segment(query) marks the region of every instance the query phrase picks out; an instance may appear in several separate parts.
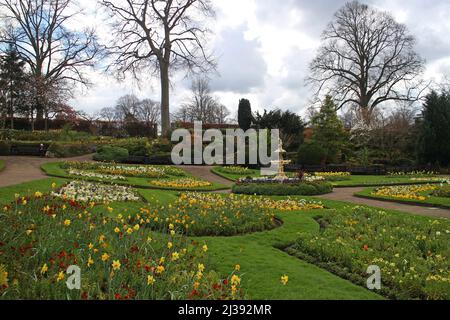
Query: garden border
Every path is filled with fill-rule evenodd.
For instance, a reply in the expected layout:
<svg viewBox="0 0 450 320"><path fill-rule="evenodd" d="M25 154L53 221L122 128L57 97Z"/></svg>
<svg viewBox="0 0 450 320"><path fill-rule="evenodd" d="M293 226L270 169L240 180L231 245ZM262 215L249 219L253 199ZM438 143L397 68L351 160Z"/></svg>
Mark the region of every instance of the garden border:
<svg viewBox="0 0 450 320"><path fill-rule="evenodd" d="M213 192L220 191L229 190L229 187L225 186L220 186L216 187L212 186L212 189L203 189L193 188L187 189L179 188L181 189L172 188L168 188L149 185L148 186L142 185L137 185L130 183L118 181L113 182L97 179L85 177L76 177L68 175L57 174L53 173L49 173L45 166L50 164L61 163L59 162L52 162L41 165L41 169L46 175L50 177L61 178L71 180L82 180L90 182L94 182L106 184L119 185L127 186L139 189L156 190L162 190L180 192Z"/></svg>
<svg viewBox="0 0 450 320"><path fill-rule="evenodd" d="M448 206L442 204L438 204L426 203L415 201L403 201L399 199L389 199L380 197L365 195L363 195L359 193L355 193L354 195L355 197L363 199L376 200L387 202L402 204L411 205L428 208L438 208L448 210L450 210L450 205Z"/></svg>

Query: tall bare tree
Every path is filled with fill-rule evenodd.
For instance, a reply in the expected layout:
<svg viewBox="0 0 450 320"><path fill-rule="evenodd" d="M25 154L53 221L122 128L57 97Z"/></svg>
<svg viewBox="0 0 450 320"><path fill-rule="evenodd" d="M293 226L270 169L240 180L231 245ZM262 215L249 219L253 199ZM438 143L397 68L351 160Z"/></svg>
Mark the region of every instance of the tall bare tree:
<svg viewBox="0 0 450 320"><path fill-rule="evenodd" d="M211 124L222 124L226 122L226 119L230 114L227 108L219 102L218 98L214 97L211 92L209 81L207 78L202 77L198 77L193 80L191 87L191 95L178 111L176 114L176 119L193 122L194 121L200 121Z"/></svg>
<svg viewBox="0 0 450 320"><path fill-rule="evenodd" d="M409 34L405 25L396 22L394 18L389 13L378 11L356 1L348 3L335 14L334 20L327 27L322 36L323 44L319 50L318 56L310 64L311 75L307 80L318 88L317 95L325 91L341 104L337 108L350 104L358 105L365 119L369 121L370 115L377 106L388 101L417 101L423 91L422 82L419 77L423 71L424 62L414 50L415 38Z"/></svg>
<svg viewBox="0 0 450 320"><path fill-rule="evenodd" d="M213 60L205 48L205 40L209 30L205 26L205 20L215 15L210 0L120 0L110 1L102 0L103 5L108 9L114 22L113 24L116 42L110 51L117 56L112 66L118 71L118 76L130 72L136 79L142 70L151 70L153 74L159 75L161 84L161 116L162 136L168 136L170 129L170 110L169 105L170 81L169 74L178 69L206 71L214 66Z"/></svg>
<svg viewBox="0 0 450 320"><path fill-rule="evenodd" d="M58 90L66 91L66 94L72 94L76 84L89 85L89 80L83 75L83 68L93 66L97 57L101 54L102 50L97 41L95 30L89 29L74 31L66 27L82 12L71 0L0 0L0 7L1 17L5 24L0 37L0 42L4 44L10 44L17 50L28 65L33 77L40 83L42 91L46 88L58 88ZM45 98L41 98L46 92L37 93L37 117L41 119L44 115L46 104Z"/></svg>

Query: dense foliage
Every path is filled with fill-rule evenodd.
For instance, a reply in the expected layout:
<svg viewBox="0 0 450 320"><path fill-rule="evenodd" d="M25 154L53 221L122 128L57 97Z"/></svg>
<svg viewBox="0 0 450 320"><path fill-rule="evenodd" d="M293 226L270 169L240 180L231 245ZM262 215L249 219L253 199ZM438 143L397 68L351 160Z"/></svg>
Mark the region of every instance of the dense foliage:
<svg viewBox="0 0 450 320"><path fill-rule="evenodd" d="M444 92L440 94L434 91L433 90L426 98L422 115L423 118L420 125L420 131L418 143L418 158L423 163L439 164L443 166L448 166L450 163L450 107L450 93Z"/></svg>

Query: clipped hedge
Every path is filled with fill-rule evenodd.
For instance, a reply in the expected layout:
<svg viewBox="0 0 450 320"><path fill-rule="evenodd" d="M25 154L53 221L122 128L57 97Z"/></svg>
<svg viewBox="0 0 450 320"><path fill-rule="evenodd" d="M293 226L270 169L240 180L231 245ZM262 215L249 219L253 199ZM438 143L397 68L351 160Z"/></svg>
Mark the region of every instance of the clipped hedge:
<svg viewBox="0 0 450 320"><path fill-rule="evenodd" d="M64 158L80 156L92 153L94 148L92 144L88 143L80 142L55 142L51 143L47 151L49 155L59 158Z"/></svg>
<svg viewBox="0 0 450 320"><path fill-rule="evenodd" d="M309 196L320 195L329 193L333 191L333 187L330 183L322 182L304 182L297 184L268 183L251 183L235 184L232 188L232 192L236 194L257 195L264 195L271 196L269 195L279 196L300 195Z"/></svg>
<svg viewBox="0 0 450 320"><path fill-rule="evenodd" d="M98 149L96 154L94 156L94 160L98 161L107 162L114 162L119 163L123 162L127 160L129 156L129 152L127 149L119 147L107 146L103 146Z"/></svg>

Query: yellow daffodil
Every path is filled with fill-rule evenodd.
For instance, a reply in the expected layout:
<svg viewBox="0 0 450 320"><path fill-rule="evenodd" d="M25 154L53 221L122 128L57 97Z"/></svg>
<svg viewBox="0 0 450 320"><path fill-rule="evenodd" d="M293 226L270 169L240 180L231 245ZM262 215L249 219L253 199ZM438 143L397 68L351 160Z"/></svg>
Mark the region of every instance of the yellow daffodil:
<svg viewBox="0 0 450 320"><path fill-rule="evenodd" d="M112 264L113 270L120 270L121 266L121 264L119 260L114 260Z"/></svg>
<svg viewBox="0 0 450 320"><path fill-rule="evenodd" d="M104 261L104 262L108 260L109 260L110 256L106 253L104 253L101 257L102 261Z"/></svg>
<svg viewBox="0 0 450 320"><path fill-rule="evenodd" d="M58 274L57 278L57 282L59 282L65 279L65 276L63 271L60 271Z"/></svg>
<svg viewBox="0 0 450 320"><path fill-rule="evenodd" d="M150 275L148 275L147 280L147 284L149 285L153 285L155 282L156 281L154 277Z"/></svg>
<svg viewBox="0 0 450 320"><path fill-rule="evenodd" d="M47 273L48 269L48 267L46 263L42 266L40 273L43 274Z"/></svg>
<svg viewBox="0 0 450 320"><path fill-rule="evenodd" d="M283 275L281 278L281 282L283 285L287 285L288 281L289 281L289 277L287 275Z"/></svg>
<svg viewBox="0 0 450 320"><path fill-rule="evenodd" d="M67 219L64 221L64 226L68 227L69 226L71 225L71 220Z"/></svg>
<svg viewBox="0 0 450 320"><path fill-rule="evenodd" d="M172 255L172 261L177 261L179 258L180 257L178 252L173 252Z"/></svg>
<svg viewBox="0 0 450 320"><path fill-rule="evenodd" d="M92 259L91 255L89 255L88 261L87 264L88 268L89 267L94 264L94 260Z"/></svg>

